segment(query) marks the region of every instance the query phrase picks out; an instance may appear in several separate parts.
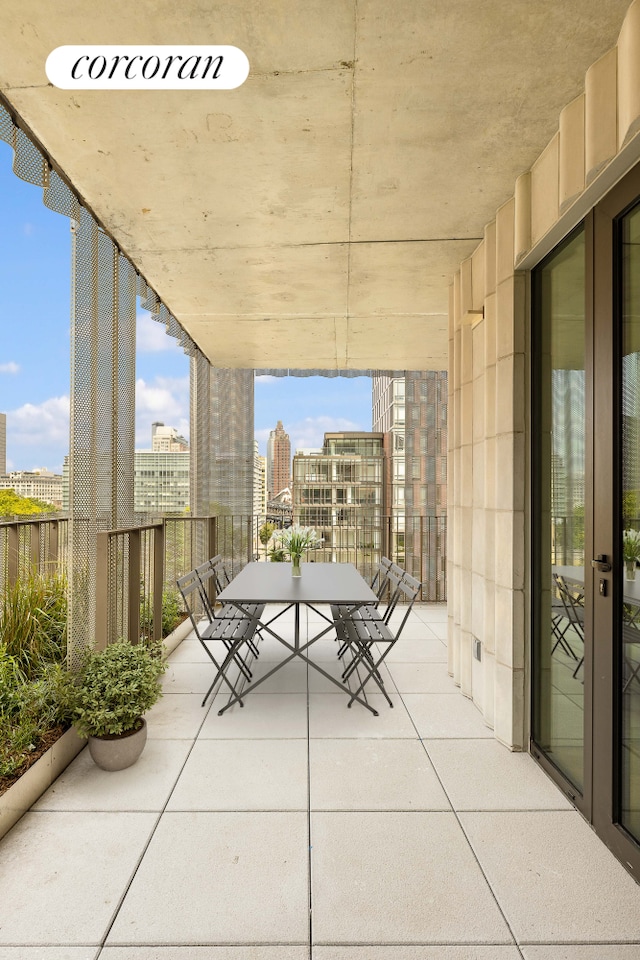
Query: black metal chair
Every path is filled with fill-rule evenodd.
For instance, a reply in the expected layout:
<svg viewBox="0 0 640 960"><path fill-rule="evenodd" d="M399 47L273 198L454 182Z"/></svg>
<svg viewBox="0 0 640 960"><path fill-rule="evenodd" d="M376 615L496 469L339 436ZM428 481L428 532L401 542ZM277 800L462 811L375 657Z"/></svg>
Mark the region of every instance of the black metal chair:
<svg viewBox="0 0 640 960"><path fill-rule="evenodd" d="M384 615L363 618L356 616L342 616L337 628L343 632L344 640L352 654L352 659L343 674L343 679L347 680L355 671L359 684L348 704L349 708L356 696L362 692L369 681L373 680L392 708L393 704L385 689L383 679L379 669L388 654L400 637L422 585L417 579L402 571L402 576L398 578L398 569L389 571L391 582L397 581L392 598ZM392 615L400 601L406 602L406 609L398 626L394 628L391 624Z"/></svg>
<svg viewBox="0 0 640 960"><path fill-rule="evenodd" d="M583 652L579 660L574 653L577 664L572 674L575 679L584 662L585 624L585 609L584 605L585 591L584 584L579 581L564 575L554 574L554 580L565 611L565 615L573 632L583 646Z"/></svg>
<svg viewBox="0 0 640 960"><path fill-rule="evenodd" d="M238 616L231 618L215 615L212 620L205 614L207 622L202 628L203 619L199 612L198 605L205 607L202 581L194 569L176 581L197 637L216 669L214 678L202 702L203 707L218 681L223 681L229 688L233 696L241 696L229 675L230 668L235 664L239 670L235 683L243 677L247 678L247 672L241 667L245 660L240 655L243 648L253 641L258 625L257 617ZM224 656L220 659L216 658L211 645L216 641L221 641L225 651ZM239 704L243 706L242 699Z"/></svg>
<svg viewBox="0 0 640 960"><path fill-rule="evenodd" d="M554 642L551 651L552 657L558 647L576 662L578 659L566 636L571 626L571 622L567 615L566 606L561 594L564 587L562 578L559 574L553 573L552 578L551 607L551 629Z"/></svg>

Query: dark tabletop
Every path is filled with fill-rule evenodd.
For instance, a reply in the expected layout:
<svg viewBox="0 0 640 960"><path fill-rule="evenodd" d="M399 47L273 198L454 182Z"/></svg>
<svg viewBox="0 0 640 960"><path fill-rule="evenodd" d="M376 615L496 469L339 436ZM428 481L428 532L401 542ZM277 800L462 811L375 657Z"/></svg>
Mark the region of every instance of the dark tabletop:
<svg viewBox="0 0 640 960"><path fill-rule="evenodd" d="M222 602L301 603L373 603L378 599L353 564L302 562L301 567L302 574L299 578L292 577L290 562L254 562L248 564L216 598Z"/></svg>

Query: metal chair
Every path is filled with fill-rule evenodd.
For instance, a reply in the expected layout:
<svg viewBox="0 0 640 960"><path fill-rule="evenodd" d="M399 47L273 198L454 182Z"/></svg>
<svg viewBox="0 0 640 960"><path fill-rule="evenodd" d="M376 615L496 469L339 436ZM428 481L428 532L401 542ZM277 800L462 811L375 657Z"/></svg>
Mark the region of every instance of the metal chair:
<svg viewBox="0 0 640 960"><path fill-rule="evenodd" d="M559 574L553 573L552 578L551 607L551 625L552 637L555 638L551 651L552 657L558 647L559 647L576 662L578 658L567 640L566 635L571 626L571 622L566 613L566 606L561 595L561 584L557 582L563 580Z"/></svg>
<svg viewBox="0 0 640 960"><path fill-rule="evenodd" d="M243 616L239 610L231 605L224 605L216 615L215 602L210 595L210 585L212 581L217 593L220 588L218 579L212 560L208 560L194 570L201 586L200 595L203 611L211 624L216 620L232 620ZM246 661L237 651L234 656L237 665L247 680L251 679L252 673ZM258 648L254 642L250 639L248 646L251 653L257 658ZM229 650L232 645L222 637L220 638ZM258 619L262 612L261 608L257 615Z"/></svg>
<svg viewBox="0 0 640 960"><path fill-rule="evenodd" d="M574 654L574 658L578 661L572 675L575 679L584 662L585 624L585 609L584 605L585 591L584 584L579 581L563 575L554 574L554 580L568 621L571 628L583 645L583 653L579 660Z"/></svg>
<svg viewBox="0 0 640 960"><path fill-rule="evenodd" d="M402 572L402 576L398 578L397 570L392 569L389 573L392 584L397 578L397 584L391 601L383 616L364 618L356 616L343 616L339 622L345 641L352 653L352 660L342 675L345 681L356 671L360 683L349 702L348 707L371 679L373 680L392 708L393 704L385 689L383 680L379 669L388 654L400 637L422 585L420 581L406 573ZM399 625L394 630L390 623L392 615L401 599L407 603L406 610ZM379 653L381 645L385 649L377 656L376 649ZM363 678L359 675L363 670Z"/></svg>
<svg viewBox="0 0 640 960"><path fill-rule="evenodd" d="M242 648L252 641L257 629L258 623L257 617L238 617L230 618L215 616L202 628L202 620L197 609L197 600L204 606L202 581L194 569L176 581L197 637L216 669L214 678L202 702L203 707L218 681L223 680L229 688L233 696L237 696L242 707L242 700L228 673L234 663L239 667L240 672L236 681L246 674L240 665ZM219 662L209 644L218 640L222 642L226 652L224 657Z"/></svg>

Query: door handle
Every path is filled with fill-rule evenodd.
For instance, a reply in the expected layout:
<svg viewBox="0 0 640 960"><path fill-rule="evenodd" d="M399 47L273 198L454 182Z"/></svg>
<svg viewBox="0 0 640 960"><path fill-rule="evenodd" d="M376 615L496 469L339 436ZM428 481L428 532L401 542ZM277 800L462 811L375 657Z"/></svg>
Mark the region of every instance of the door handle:
<svg viewBox="0 0 640 960"><path fill-rule="evenodd" d="M610 562L609 564L607 555L598 555L596 559L591 559L591 564L592 568L599 570L597 571L604 573L609 572L613 569Z"/></svg>

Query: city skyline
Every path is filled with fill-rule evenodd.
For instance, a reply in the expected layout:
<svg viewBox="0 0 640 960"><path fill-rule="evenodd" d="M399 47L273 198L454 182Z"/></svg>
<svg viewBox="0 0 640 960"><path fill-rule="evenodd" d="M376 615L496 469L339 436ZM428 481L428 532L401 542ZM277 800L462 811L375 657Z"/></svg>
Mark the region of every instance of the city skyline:
<svg viewBox="0 0 640 960"><path fill-rule="evenodd" d="M13 152L8 145L0 141L0 316L4 335L0 349L0 412L7 414L7 471L44 468L60 474L69 443L71 238L68 219L43 206L42 190L19 179L11 170ZM255 437L264 456L269 432L280 419L291 438L292 453L299 447L321 446L324 431L371 429L371 380L367 378L277 378L263 375L255 380ZM136 449L146 448L152 422L163 421L189 437L189 361L175 341L144 310L138 310L136 369Z"/></svg>

